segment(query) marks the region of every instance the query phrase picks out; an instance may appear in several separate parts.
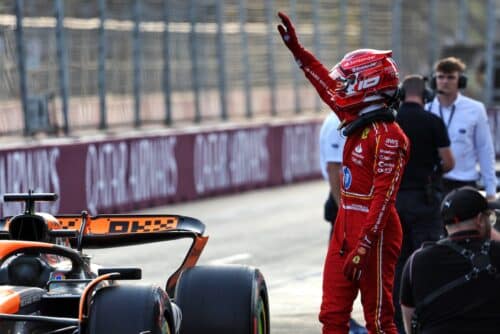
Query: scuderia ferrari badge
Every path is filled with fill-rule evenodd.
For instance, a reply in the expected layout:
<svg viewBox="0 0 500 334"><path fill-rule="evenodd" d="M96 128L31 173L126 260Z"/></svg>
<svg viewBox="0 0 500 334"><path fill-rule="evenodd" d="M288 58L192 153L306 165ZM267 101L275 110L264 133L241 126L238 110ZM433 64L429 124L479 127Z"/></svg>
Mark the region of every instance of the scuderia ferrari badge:
<svg viewBox="0 0 500 334"><path fill-rule="evenodd" d="M361 256L357 255L353 257L352 261L354 264L358 264L360 261L360 257Z"/></svg>
<svg viewBox="0 0 500 334"><path fill-rule="evenodd" d="M365 139L367 138L370 131L370 128L368 127L364 129L362 133L361 139Z"/></svg>

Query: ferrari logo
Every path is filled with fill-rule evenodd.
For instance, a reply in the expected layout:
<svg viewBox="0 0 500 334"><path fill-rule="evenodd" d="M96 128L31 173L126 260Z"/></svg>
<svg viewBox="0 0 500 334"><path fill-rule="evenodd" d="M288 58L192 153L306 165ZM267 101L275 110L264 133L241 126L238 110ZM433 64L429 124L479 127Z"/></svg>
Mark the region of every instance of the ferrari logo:
<svg viewBox="0 0 500 334"><path fill-rule="evenodd" d="M353 257L352 262L355 264L359 264L360 260L360 256L357 255Z"/></svg>
<svg viewBox="0 0 500 334"><path fill-rule="evenodd" d="M370 127L369 129L368 127L364 129L361 136L361 139L365 139L367 138L370 131Z"/></svg>

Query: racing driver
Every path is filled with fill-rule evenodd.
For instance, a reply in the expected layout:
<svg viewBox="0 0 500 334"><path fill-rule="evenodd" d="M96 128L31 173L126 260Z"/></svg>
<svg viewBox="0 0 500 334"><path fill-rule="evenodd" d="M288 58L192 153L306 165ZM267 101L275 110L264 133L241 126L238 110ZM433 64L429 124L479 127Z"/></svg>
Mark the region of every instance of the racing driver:
<svg viewBox="0 0 500 334"><path fill-rule="evenodd" d="M285 44L292 53L296 61L323 100L340 118L346 140L343 154L341 195L340 206L325 263L323 278L323 296L319 319L323 325L323 333L349 333L348 323L353 304L359 289L368 333L398 333L393 321L394 309L392 295L394 274L402 240L402 232L395 206L395 198L409 154L409 141L395 121L395 111L390 107L398 101L398 70L392 58L392 52L367 49L357 50L349 53L330 71L299 43L294 27L288 17L281 12L277 14L282 22L277 28Z"/></svg>

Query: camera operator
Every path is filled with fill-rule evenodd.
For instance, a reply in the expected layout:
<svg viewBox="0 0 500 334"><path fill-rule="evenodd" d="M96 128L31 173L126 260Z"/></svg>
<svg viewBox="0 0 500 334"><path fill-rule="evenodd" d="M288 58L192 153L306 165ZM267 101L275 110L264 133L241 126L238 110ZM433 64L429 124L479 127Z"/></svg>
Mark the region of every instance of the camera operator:
<svg viewBox="0 0 500 334"><path fill-rule="evenodd" d="M488 202L484 196L472 187L467 186L450 191L441 204L441 214L449 236L435 243L424 245L410 257L404 268L401 285L401 305L405 327L408 333L498 333L500 329L500 318L497 313L500 308L500 242L498 242L498 233L492 233L491 224L497 219L494 210L499 208L499 202Z"/></svg>

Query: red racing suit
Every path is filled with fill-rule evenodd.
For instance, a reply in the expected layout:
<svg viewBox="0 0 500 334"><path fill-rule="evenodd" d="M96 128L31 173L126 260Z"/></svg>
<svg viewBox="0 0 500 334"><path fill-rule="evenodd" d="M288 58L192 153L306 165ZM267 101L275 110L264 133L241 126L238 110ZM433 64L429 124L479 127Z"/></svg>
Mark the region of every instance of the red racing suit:
<svg viewBox="0 0 500 334"><path fill-rule="evenodd" d="M394 313L392 294L395 266L398 258L402 240L402 231L395 207L395 199L406 163L409 157L409 141L399 126L394 122L375 121L351 134L346 140L343 156L341 199L333 236L330 243L325 263L323 277L323 297L319 318L323 325L323 334L340 333L348 333L348 324L353 304L359 289L368 333L398 333L393 321ZM329 71L311 54L303 48L296 57L299 64L324 101L332 107L335 81L329 77ZM361 239L367 237L373 244L368 255L366 267L358 281L350 281L344 277L343 268L346 257ZM338 115L341 120L351 121L358 116L340 111Z"/></svg>

